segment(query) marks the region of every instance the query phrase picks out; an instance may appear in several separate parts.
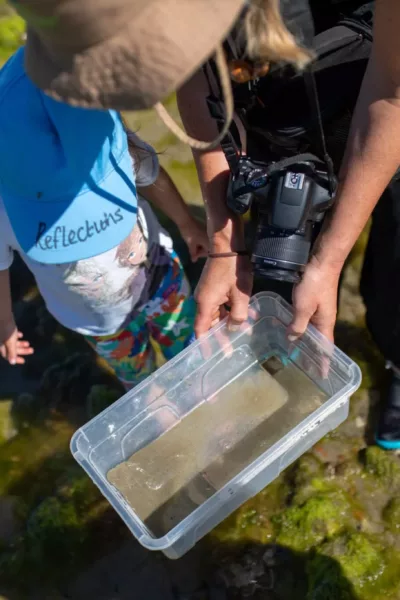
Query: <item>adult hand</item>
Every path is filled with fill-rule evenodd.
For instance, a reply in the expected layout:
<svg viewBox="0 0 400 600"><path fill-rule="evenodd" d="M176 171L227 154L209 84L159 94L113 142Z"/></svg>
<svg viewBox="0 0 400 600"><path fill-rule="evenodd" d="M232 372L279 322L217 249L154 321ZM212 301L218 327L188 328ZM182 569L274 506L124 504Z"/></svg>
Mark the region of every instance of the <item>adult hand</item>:
<svg viewBox="0 0 400 600"><path fill-rule="evenodd" d="M288 332L289 340L294 341L302 335L310 322L326 337L333 342L337 310L337 300L340 271L336 266L326 265L322 265L315 256L310 261L305 270L301 282L294 288L293 295L293 300L294 316Z"/></svg>
<svg viewBox="0 0 400 600"><path fill-rule="evenodd" d="M227 313L224 305L230 306L229 317L230 328L240 325L247 318L249 299L251 294L253 281L252 266L248 257L240 256L241 257L209 258L207 261L195 293L195 297L198 307L195 325L195 331L197 338L205 333L220 319L225 317Z"/></svg>
<svg viewBox="0 0 400 600"><path fill-rule="evenodd" d="M23 335L17 328L13 320L11 322L1 325L0 330L0 356L6 360L12 365L20 364L24 364L25 362L24 356L31 355L34 351L29 342L22 339Z"/></svg>

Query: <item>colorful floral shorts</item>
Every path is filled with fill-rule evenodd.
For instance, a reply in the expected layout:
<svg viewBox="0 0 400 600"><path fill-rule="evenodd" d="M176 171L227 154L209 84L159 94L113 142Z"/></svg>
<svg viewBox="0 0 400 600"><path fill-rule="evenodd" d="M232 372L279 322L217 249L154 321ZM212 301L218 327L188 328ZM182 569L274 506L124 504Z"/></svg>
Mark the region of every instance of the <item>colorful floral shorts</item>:
<svg viewBox="0 0 400 600"><path fill-rule="evenodd" d="M196 306L181 264L177 256L174 252L171 256L171 262L158 290L148 302L134 316L131 322L123 329L110 336L100 337L86 336L89 342L100 356L104 358L115 371L117 376L127 389L134 387L152 373L158 367L157 353L162 354L158 358L169 360L186 347L193 339L193 331Z"/></svg>

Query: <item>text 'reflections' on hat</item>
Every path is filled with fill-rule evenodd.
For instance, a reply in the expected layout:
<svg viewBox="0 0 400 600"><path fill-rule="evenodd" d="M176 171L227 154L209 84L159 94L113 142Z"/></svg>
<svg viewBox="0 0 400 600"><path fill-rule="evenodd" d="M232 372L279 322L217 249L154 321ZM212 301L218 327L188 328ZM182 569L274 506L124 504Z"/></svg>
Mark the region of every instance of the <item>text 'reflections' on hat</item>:
<svg viewBox="0 0 400 600"><path fill-rule="evenodd" d="M31 259L48 264L72 262L98 255L115 247L129 235L137 220L137 199L132 164L128 149L126 133L118 113L114 111L92 110L71 106L48 97L29 80L24 69L24 48L21 48L0 71L0 194L16 237L23 250Z"/></svg>
<svg viewBox="0 0 400 600"><path fill-rule="evenodd" d="M131 110L151 107L177 89L210 57L234 24L247 0L9 0L28 24L26 59L26 72L38 86L54 98L79 106Z"/></svg>

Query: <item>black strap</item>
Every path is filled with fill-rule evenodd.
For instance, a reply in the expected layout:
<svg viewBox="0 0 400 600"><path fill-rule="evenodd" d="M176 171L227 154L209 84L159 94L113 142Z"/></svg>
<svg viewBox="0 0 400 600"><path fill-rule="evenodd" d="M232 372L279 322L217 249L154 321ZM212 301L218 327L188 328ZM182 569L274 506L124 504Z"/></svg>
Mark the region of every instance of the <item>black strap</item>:
<svg viewBox="0 0 400 600"><path fill-rule="evenodd" d="M221 131L224 125L225 115L222 98L222 93L220 85L218 71L213 60L209 60L208 67L212 70L213 78L218 89L214 91L214 87L211 83L207 65L203 67L203 72L207 80L208 86L210 93L207 99L208 108L211 115L216 122L219 131ZM237 165L241 151L241 148L237 145L233 131L236 126L233 121L230 128L230 129L221 141L220 144L225 156L232 174L236 172Z"/></svg>
<svg viewBox="0 0 400 600"><path fill-rule="evenodd" d="M329 186L331 195L334 195L336 188L336 180L333 162L329 154L327 149L322 117L315 78L312 65L305 70L304 75L305 86L311 109L317 115L318 130L320 141L320 151L323 160L318 159L315 155L309 154L296 155L271 164L268 170L269 174L300 162L310 161L314 163L319 163L324 162L327 169ZM235 174L241 150L235 141L234 136L230 130L221 142L221 146L226 158L231 172ZM221 98L217 98L211 93L207 100L211 115L216 120L218 128L221 132L223 125L224 113ZM207 69L203 69L207 79L210 91L213 89L209 80Z"/></svg>
<svg viewBox="0 0 400 600"><path fill-rule="evenodd" d="M230 129L221 141L220 145L225 155L229 167L232 174L236 172L237 165L241 149L237 146L232 130L234 124L232 123ZM207 99L208 107L211 115L215 120L219 131L222 130L224 123L225 113L223 109L223 104L221 99L215 97L214 95L210 94ZM207 80L208 78L207 72L205 73ZM210 83L209 83L209 87L211 90Z"/></svg>
<svg viewBox="0 0 400 600"><path fill-rule="evenodd" d="M336 186L336 181L333 162L329 154L327 149L322 117L315 78L312 64L304 71L304 79L307 93L311 108L315 113L317 117L318 129L320 140L320 151L326 166L329 180L330 192L332 196L334 195Z"/></svg>
<svg viewBox="0 0 400 600"><path fill-rule="evenodd" d="M311 153L304 153L296 155L271 163L266 170L266 174L270 176L277 172L285 169L294 165L303 163L322 164L325 162L315 155Z"/></svg>

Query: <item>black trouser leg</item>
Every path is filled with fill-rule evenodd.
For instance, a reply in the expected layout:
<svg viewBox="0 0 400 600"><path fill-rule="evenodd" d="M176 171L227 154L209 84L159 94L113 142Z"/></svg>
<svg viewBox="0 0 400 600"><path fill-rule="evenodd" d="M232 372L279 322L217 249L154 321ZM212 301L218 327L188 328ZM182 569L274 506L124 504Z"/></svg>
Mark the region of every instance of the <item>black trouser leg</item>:
<svg viewBox="0 0 400 600"><path fill-rule="evenodd" d="M255 277L254 281L253 290L253 294L263 291L269 291L277 293L284 298L287 302L291 303L292 299L292 293L293 285L285 282L275 281L271 279L263 278L259 278Z"/></svg>
<svg viewBox="0 0 400 600"><path fill-rule="evenodd" d="M368 328L375 342L386 359L400 366L400 182L394 182L387 189L380 200L373 214L371 231L367 247L363 269L360 288L367 310L366 318Z"/></svg>

